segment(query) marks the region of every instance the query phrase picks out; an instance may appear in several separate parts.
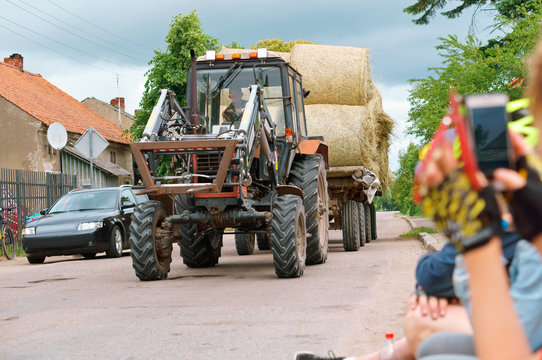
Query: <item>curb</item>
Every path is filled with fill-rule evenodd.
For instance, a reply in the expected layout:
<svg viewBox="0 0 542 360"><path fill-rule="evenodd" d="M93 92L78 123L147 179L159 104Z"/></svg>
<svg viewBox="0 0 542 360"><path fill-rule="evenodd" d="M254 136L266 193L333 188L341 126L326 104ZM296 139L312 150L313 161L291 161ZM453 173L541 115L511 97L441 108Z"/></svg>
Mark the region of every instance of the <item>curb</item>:
<svg viewBox="0 0 542 360"><path fill-rule="evenodd" d="M439 251L440 246L438 245L439 243L437 239L435 237L428 233L423 232L418 234L417 238L421 241L425 248L428 252L435 252Z"/></svg>
<svg viewBox="0 0 542 360"><path fill-rule="evenodd" d="M427 252L436 252L440 250L441 246L439 241L436 237L431 234L424 232L417 234L417 239L421 242ZM405 216L401 216L410 226L412 230L419 228L415 221L410 218Z"/></svg>

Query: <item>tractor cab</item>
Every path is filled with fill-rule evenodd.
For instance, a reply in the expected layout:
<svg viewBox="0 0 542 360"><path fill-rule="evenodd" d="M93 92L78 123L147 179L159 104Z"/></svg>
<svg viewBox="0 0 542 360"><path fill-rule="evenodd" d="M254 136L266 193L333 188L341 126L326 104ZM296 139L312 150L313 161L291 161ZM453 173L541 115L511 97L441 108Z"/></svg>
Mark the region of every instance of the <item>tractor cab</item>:
<svg viewBox="0 0 542 360"><path fill-rule="evenodd" d="M251 85L260 85L262 95L268 114L275 126L276 137L286 139L296 144L303 138L307 138L307 133L303 108L303 90L301 84L301 76L280 57L275 53L269 52L265 49L251 52L246 51L234 54L217 54L213 51L208 51L206 55L198 58L197 63L197 102L202 123L205 127L208 134L218 135L239 128L247 105L250 99ZM194 93L190 89L192 72L190 72L187 91L189 104L191 103L190 94Z"/></svg>

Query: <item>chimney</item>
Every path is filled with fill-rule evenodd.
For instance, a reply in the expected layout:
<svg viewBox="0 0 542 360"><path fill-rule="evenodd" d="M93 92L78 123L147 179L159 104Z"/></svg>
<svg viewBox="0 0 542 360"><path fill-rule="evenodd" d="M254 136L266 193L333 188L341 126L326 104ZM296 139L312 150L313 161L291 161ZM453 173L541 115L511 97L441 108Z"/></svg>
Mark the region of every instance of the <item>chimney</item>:
<svg viewBox="0 0 542 360"><path fill-rule="evenodd" d="M23 56L19 54L15 53L16 54L13 54L9 57L8 58L4 58L4 63L8 64L20 70L21 71L23 71Z"/></svg>
<svg viewBox="0 0 542 360"><path fill-rule="evenodd" d="M111 105L115 107L120 107L123 112L125 109L125 98L123 97L119 97L112 99L110 102ZM120 102L120 106L119 104Z"/></svg>

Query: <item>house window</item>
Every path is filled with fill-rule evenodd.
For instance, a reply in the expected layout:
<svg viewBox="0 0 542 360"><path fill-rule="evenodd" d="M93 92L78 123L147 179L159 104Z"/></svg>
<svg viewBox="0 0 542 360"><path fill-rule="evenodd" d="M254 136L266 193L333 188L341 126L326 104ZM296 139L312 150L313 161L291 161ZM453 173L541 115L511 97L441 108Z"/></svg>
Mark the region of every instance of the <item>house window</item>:
<svg viewBox="0 0 542 360"><path fill-rule="evenodd" d="M116 153L112 151L110 153L110 162L117 164L116 163Z"/></svg>

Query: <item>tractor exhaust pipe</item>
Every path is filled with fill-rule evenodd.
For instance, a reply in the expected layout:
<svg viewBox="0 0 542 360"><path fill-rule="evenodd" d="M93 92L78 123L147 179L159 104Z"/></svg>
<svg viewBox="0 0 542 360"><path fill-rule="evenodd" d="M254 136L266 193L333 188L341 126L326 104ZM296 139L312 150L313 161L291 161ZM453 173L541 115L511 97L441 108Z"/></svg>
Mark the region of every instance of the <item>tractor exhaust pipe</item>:
<svg viewBox="0 0 542 360"><path fill-rule="evenodd" d="M190 51L191 61L191 90L190 97L191 101L190 106L191 110L190 115L190 121L192 125L201 125L199 110L197 98L197 84L196 61L196 57L195 52L192 48Z"/></svg>

